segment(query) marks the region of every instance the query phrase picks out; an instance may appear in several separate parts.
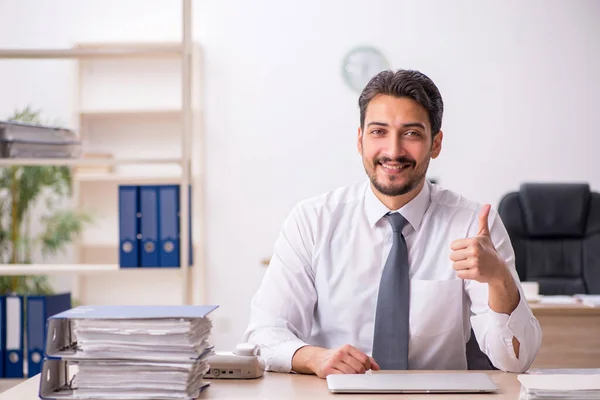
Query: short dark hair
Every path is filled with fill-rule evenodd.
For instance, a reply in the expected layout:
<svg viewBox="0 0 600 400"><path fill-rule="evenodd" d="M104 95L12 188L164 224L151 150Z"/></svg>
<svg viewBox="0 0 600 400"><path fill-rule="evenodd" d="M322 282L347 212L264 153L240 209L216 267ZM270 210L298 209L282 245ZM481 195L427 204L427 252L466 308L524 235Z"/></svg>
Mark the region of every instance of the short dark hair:
<svg viewBox="0 0 600 400"><path fill-rule="evenodd" d="M361 129L364 128L365 116L368 105L372 99L381 94L399 97L407 97L416 101L427 110L432 131L432 139L440 131L441 127L443 112L443 101L440 93L438 89L431 79L421 72L414 70L405 70L401 69L394 72L390 70L383 71L374 76L363 89L358 102L360 110L360 123Z"/></svg>

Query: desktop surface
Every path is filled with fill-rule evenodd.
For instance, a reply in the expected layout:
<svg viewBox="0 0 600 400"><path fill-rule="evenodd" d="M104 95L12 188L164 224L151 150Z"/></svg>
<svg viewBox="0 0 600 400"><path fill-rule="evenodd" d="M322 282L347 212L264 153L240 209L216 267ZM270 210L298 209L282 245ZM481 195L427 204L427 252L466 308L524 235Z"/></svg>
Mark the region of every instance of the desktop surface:
<svg viewBox="0 0 600 400"><path fill-rule="evenodd" d="M266 373L262 378L250 380L213 380L211 384L198 399L228 399L232 400L243 399L311 399L309 400L356 398L355 395L336 394L329 392L326 380L310 375L271 373ZM499 371L485 371L499 388L497 393L487 394L361 394L359 399L381 399L390 400L394 399L411 400L464 400L468 395L468 400L492 399L497 400L519 400L520 384L517 379L518 374L507 373ZM0 400L38 400L39 374L21 384L12 388L5 392L0 394ZM434 373L479 373L483 371L406 371L405 374ZM397 373L400 371L387 371L379 373Z"/></svg>

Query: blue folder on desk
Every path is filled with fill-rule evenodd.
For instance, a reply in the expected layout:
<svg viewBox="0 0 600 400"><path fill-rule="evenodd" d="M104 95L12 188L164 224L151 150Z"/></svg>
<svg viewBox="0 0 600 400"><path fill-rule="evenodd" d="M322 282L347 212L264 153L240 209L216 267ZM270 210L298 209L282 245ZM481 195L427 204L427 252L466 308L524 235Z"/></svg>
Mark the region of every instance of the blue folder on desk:
<svg viewBox="0 0 600 400"><path fill-rule="evenodd" d="M139 221L140 217L139 204L139 186L123 185L119 187L119 230L120 234L119 247L119 261L120 267L138 267L140 261L139 250Z"/></svg>
<svg viewBox="0 0 600 400"><path fill-rule="evenodd" d="M64 293L63 294L32 296L28 296L26 300L27 318L26 328L27 334L28 377L32 377L40 373L42 368L42 363L45 352L46 330L46 321L51 316L67 310L71 308L71 293Z"/></svg>
<svg viewBox="0 0 600 400"><path fill-rule="evenodd" d="M23 359L24 354L23 349L24 336L23 327L23 297L19 295L7 295L4 300L5 302L5 318L6 326L4 348L4 377L9 378L23 378L24 374L23 370L24 366Z"/></svg>

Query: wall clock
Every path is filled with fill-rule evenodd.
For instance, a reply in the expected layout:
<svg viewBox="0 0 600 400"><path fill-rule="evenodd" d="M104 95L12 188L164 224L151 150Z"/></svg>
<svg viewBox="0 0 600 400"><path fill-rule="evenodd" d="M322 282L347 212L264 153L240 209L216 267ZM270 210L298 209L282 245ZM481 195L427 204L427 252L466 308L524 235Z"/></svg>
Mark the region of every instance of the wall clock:
<svg viewBox="0 0 600 400"><path fill-rule="evenodd" d="M389 68L389 64L382 52L375 48L370 46L362 46L353 49L348 52L344 58L342 64L342 75L347 85L355 91L361 92L372 77L378 73Z"/></svg>

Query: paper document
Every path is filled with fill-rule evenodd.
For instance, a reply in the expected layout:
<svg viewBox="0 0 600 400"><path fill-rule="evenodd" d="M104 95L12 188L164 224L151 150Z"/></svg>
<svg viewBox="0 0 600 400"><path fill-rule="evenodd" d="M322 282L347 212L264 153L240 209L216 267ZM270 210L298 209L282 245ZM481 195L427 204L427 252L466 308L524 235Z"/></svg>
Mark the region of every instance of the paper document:
<svg viewBox="0 0 600 400"><path fill-rule="evenodd" d="M550 304L563 305L576 304L579 302L578 301L575 297L571 296L561 295L557 295L551 296L545 295L543 296L539 296L541 297L540 302L540 304Z"/></svg>
<svg viewBox="0 0 600 400"><path fill-rule="evenodd" d="M522 394L521 398L541 400L546 399L596 399L600 398L600 374L591 374L587 375L583 374L551 374L533 375L519 375L518 379L521 383L523 387Z"/></svg>
<svg viewBox="0 0 600 400"><path fill-rule="evenodd" d="M585 305L592 307L600 307L600 295L593 295L578 294L573 296L580 301Z"/></svg>
<svg viewBox="0 0 600 400"><path fill-rule="evenodd" d="M591 375L600 374L600 368L533 368L528 371L528 374L533 375L553 374L554 375L575 375L573 374L582 375Z"/></svg>
<svg viewBox="0 0 600 400"><path fill-rule="evenodd" d="M153 398L148 394L154 392L153 396L167 392L171 398L181 398L197 396L203 387L209 384L201 378L210 368L205 360L200 360L192 364L186 363L161 363L140 361L98 360L77 360L78 371L72 382L72 386L77 388L77 393L81 394L89 392L95 396L104 397L114 397L114 392L118 390L119 395L125 398L132 398L143 392L147 398Z"/></svg>
<svg viewBox="0 0 600 400"><path fill-rule="evenodd" d="M208 341L212 325L209 319L202 318L194 320L142 320L144 321L82 319L73 321L73 334L77 342L77 351L76 358L133 359L138 359L162 361L194 360L212 348Z"/></svg>
<svg viewBox="0 0 600 400"><path fill-rule="evenodd" d="M149 400L188 400L197 398L209 382L202 379L209 369L208 358L214 354L213 347L209 341L213 323L207 316L216 306L87 306L77 308L55 315L49 319L50 329L55 334L48 337L47 354L57 359L47 360L46 371L49 376L69 376L69 380L40 380L41 399Z"/></svg>
<svg viewBox="0 0 600 400"><path fill-rule="evenodd" d="M583 375L579 374L575 375L567 374L553 374L549 375L519 375L518 378L522 385L528 389L547 390L571 391L580 390L600 390L600 374Z"/></svg>

